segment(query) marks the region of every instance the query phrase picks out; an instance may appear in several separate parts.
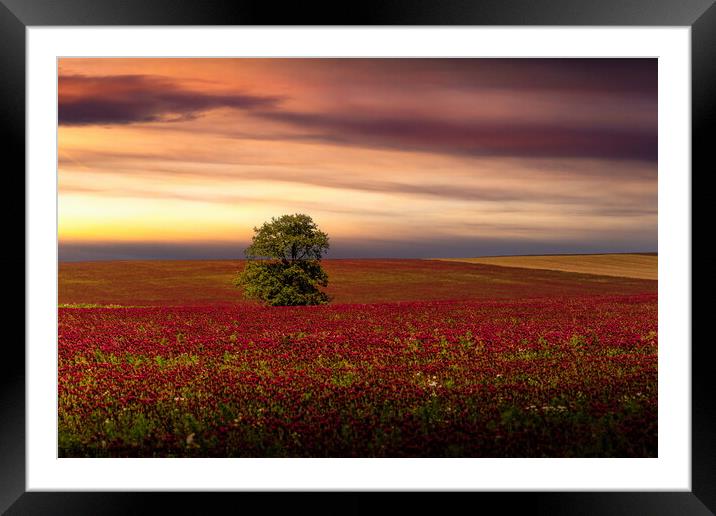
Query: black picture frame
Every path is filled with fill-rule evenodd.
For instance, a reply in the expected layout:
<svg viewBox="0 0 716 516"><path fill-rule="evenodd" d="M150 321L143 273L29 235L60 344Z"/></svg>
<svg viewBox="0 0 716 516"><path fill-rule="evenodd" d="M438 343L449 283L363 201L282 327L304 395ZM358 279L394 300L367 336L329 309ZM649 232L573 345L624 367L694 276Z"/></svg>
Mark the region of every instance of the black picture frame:
<svg viewBox="0 0 716 516"><path fill-rule="evenodd" d="M501 0L476 1L462 0L390 0L326 4L293 3L280 7L270 2L229 0L0 0L0 125L6 193L2 206L5 221L4 284L13 287L4 293L9 302L3 310L4 328L20 334L24 342L24 325L19 332L19 320L25 320L25 277L16 271L26 270L25 225L18 222L18 212L25 213L25 29L32 26L115 25L458 25L691 26L692 120L692 185L695 170L700 178L716 168L712 151L716 120L716 7L713 0ZM12 514L143 514L155 511L148 502L159 503L164 511L180 514L210 514L227 502L234 512L257 500L270 509L306 510L311 512L354 513L371 511L384 504L382 493L344 493L334 502L327 493L273 493L259 501L255 493L97 493L25 492L25 353L19 339L6 335L0 365L0 510ZM468 493L440 500L440 513L454 510L470 496L469 504L498 503L502 512L528 511L543 514L665 514L693 515L716 513L716 446L714 388L710 338L692 344L692 490L688 492L592 492ZM430 508L436 499L427 500L424 493L413 493L401 501L401 513ZM692 202L692 221L700 220Z"/></svg>

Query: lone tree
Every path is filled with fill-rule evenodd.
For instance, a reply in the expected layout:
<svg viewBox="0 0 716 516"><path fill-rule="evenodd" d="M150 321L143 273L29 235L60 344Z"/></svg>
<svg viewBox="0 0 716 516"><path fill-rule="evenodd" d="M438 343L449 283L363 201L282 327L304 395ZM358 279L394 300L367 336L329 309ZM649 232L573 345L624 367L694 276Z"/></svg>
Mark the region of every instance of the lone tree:
<svg viewBox="0 0 716 516"><path fill-rule="evenodd" d="M304 214L293 214L274 218L255 229L252 244L244 251L248 261L243 271L236 277L235 286L244 288L244 295L249 298L257 299L271 306L326 304L329 300L328 295L319 290L319 286L325 287L328 283L328 277L319 262L330 246L327 234L321 231L309 216Z"/></svg>

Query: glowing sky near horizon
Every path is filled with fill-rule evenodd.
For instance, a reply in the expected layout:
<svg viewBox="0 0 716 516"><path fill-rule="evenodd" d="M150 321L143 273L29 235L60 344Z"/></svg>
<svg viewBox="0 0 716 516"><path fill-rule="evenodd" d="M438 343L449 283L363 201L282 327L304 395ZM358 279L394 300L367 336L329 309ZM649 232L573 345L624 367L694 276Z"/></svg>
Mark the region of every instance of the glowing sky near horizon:
<svg viewBox="0 0 716 516"><path fill-rule="evenodd" d="M332 239L331 257L434 257L557 252L655 251L657 242L657 60L651 59L71 59L59 60L59 234L61 259L145 258L239 258L255 227L273 216L299 212L309 214Z"/></svg>

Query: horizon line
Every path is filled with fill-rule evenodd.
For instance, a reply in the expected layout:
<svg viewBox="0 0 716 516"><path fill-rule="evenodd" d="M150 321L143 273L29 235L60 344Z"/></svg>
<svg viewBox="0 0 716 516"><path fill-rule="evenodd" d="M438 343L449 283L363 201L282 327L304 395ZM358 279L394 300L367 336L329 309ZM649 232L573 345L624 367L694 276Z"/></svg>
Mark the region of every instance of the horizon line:
<svg viewBox="0 0 716 516"><path fill-rule="evenodd" d="M503 257L527 257L550 256L585 256L634 255L658 256L658 250L656 251L637 251L570 253L540 253L518 254L496 254L473 256L425 257L354 257L332 258L322 258L321 261L347 261L354 260L367 261L390 260L400 261L411 260L432 261L430 260L463 259L496 258ZM248 261L247 257L241 258L235 258L115 258L83 260L63 259L58 259L58 263L83 263L106 262L160 262L173 261L190 262L213 261Z"/></svg>

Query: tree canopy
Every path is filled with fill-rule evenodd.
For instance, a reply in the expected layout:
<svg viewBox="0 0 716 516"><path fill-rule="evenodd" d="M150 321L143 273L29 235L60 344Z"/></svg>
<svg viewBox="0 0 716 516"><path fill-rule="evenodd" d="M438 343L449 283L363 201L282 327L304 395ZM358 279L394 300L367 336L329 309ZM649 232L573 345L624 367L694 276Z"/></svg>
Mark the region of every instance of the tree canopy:
<svg viewBox="0 0 716 516"><path fill-rule="evenodd" d="M328 286L328 276L319 263L329 248L329 237L320 230L310 216L303 214L294 214L273 218L259 227L255 227L252 242L245 250L248 262L235 281L237 286L243 287L245 296L250 298L257 299L269 305L311 305L327 303L330 298L318 288Z"/></svg>
<svg viewBox="0 0 716 516"><path fill-rule="evenodd" d="M302 260L320 260L329 248L329 239L326 233L320 231L310 216L303 214L294 214L273 218L258 228L254 228L255 234L251 244L245 251L246 257L250 259L265 258L278 259L284 262L294 262Z"/></svg>

